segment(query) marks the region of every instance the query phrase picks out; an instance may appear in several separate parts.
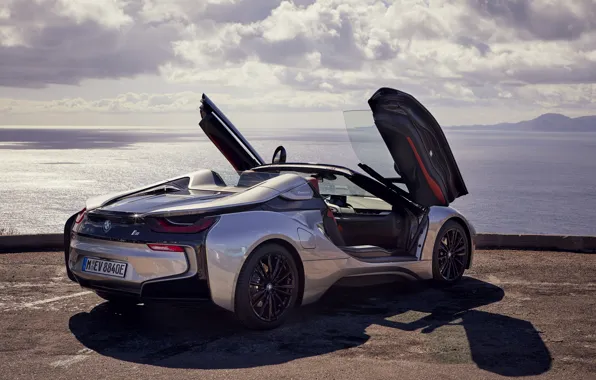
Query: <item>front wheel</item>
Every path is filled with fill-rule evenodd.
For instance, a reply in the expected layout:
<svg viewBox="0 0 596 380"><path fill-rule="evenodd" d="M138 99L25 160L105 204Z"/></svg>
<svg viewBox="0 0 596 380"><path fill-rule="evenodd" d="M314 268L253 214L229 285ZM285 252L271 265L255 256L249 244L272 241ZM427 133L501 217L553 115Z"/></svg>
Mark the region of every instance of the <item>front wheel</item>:
<svg viewBox="0 0 596 380"><path fill-rule="evenodd" d="M286 248L277 244L267 244L258 248L249 256L240 273L236 287L235 300L235 314L242 324L251 329L266 330L278 327L286 320L290 311L296 303L299 293L299 278L297 266L294 257Z"/></svg>
<svg viewBox="0 0 596 380"><path fill-rule="evenodd" d="M434 247L432 263L433 281L438 285L451 285L459 281L463 275L469 259L470 249L466 232L463 226L457 222L452 220L445 223L437 235Z"/></svg>

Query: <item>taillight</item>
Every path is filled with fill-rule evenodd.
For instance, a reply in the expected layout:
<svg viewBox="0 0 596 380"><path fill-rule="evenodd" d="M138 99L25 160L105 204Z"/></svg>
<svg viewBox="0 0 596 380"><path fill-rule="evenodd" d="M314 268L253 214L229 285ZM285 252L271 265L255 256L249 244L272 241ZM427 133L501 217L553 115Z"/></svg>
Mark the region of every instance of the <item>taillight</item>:
<svg viewBox="0 0 596 380"><path fill-rule="evenodd" d="M84 208L84 209L80 211L75 220L75 224L79 224L83 219L85 215L86 211L86 208Z"/></svg>
<svg viewBox="0 0 596 380"><path fill-rule="evenodd" d="M172 221L167 218L152 218L147 221L151 229L156 232L175 233L197 233L205 230L211 227L215 222L217 218L209 217L207 218L202 218L197 221L193 223L176 223Z"/></svg>
<svg viewBox="0 0 596 380"><path fill-rule="evenodd" d="M184 248L181 246L165 244L147 244L147 245L150 249L155 251L170 252L184 252Z"/></svg>

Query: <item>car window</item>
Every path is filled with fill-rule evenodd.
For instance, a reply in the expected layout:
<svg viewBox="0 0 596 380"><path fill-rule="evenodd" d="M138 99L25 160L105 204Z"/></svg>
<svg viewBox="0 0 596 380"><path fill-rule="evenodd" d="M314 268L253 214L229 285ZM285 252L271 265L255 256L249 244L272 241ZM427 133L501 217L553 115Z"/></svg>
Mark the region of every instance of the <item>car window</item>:
<svg viewBox="0 0 596 380"><path fill-rule="evenodd" d="M373 209L380 210L391 210L391 205L383 200L379 199L359 186L354 183L344 176L340 175L332 175L326 178L318 178L319 193L328 201L334 204L346 203L355 208ZM315 173L306 173L286 171L282 171L281 174L296 174L308 179L313 177Z"/></svg>
<svg viewBox="0 0 596 380"><path fill-rule="evenodd" d="M367 196L374 196L349 180L345 177L337 175L335 179L323 179L319 180L319 192L323 195L327 195L360 196L362 197Z"/></svg>
<svg viewBox="0 0 596 380"><path fill-rule="evenodd" d="M350 207L356 209L383 210L387 211L392 209L391 205L368 192L352 182L348 178L341 176L337 176L333 179L323 179L319 181L319 191L324 198L330 203L343 207Z"/></svg>

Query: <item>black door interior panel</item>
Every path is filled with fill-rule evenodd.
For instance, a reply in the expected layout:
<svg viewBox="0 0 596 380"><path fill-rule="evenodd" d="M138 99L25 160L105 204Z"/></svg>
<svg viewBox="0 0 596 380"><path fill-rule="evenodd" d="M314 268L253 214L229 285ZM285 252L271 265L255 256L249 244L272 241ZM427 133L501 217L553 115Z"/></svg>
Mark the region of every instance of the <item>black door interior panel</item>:
<svg viewBox="0 0 596 380"><path fill-rule="evenodd" d="M435 205L446 206L457 198L469 194L447 140L439 124L430 112L411 95L391 88L380 88L369 100L369 104L373 112L374 122L392 157L413 201L418 204L427 207Z"/></svg>
<svg viewBox="0 0 596 380"><path fill-rule="evenodd" d="M208 137L237 171L245 171L259 165L259 163L233 135L212 113L210 113L205 115L199 123L200 126Z"/></svg>

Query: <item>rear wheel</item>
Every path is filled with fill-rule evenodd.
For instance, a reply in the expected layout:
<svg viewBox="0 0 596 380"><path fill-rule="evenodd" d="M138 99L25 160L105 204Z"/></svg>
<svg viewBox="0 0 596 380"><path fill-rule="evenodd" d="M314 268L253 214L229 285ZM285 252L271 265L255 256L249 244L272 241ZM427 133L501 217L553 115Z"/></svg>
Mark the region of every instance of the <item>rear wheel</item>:
<svg viewBox="0 0 596 380"><path fill-rule="evenodd" d="M299 293L299 278L297 266L293 256L286 248L277 244L267 244L258 248L249 256L240 273L236 287L235 300L235 312L238 319L248 328L263 330L276 328L286 320L290 311L296 303Z"/></svg>
<svg viewBox="0 0 596 380"><path fill-rule="evenodd" d="M443 226L437 235L434 248L432 261L433 281L439 285L450 285L459 281L463 275L467 265L470 251L467 234L463 226L455 221L448 221Z"/></svg>
<svg viewBox="0 0 596 380"><path fill-rule="evenodd" d="M78 214L74 214L69 218L65 224L64 231L64 259L66 270L67 275L70 280L76 282L76 280L69 267L69 260L70 240L72 227Z"/></svg>

